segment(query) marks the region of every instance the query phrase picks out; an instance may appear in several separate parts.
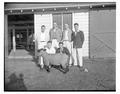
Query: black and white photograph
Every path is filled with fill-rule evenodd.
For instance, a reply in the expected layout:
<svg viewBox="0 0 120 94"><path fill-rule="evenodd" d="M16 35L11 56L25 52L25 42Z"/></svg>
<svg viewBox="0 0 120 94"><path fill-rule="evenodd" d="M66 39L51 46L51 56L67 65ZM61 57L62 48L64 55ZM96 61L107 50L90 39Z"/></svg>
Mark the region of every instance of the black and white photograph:
<svg viewBox="0 0 120 94"><path fill-rule="evenodd" d="M98 92L105 91L116 92L116 2L4 2L4 63L4 92L9 92L14 91L18 92L25 91L25 92L30 91L40 92L49 91L67 91L78 92L93 91Z"/></svg>

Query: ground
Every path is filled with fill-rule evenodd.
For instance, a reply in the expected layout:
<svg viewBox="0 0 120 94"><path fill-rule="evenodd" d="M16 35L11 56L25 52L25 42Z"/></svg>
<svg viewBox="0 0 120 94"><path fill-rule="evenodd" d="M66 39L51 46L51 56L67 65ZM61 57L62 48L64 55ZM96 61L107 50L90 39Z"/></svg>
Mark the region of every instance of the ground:
<svg viewBox="0 0 120 94"><path fill-rule="evenodd" d="M74 66L70 67L70 69L68 73L64 74L58 70L52 68L50 73L48 73L44 70L40 70L35 61L31 59L6 59L5 62L5 90L115 90L115 68L115 59L109 58L111 59L84 59L84 68L85 66L88 70L88 72L81 72L78 67Z"/></svg>

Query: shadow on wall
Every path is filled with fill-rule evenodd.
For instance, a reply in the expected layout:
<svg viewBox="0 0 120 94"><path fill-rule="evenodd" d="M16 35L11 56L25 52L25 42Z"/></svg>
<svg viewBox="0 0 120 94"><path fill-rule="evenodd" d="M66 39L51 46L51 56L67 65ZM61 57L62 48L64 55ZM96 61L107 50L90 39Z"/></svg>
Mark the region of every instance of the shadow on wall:
<svg viewBox="0 0 120 94"><path fill-rule="evenodd" d="M7 83L5 82L4 86L5 84L4 89L4 91L16 91L23 90L27 90L27 89L24 83L24 78L23 80L24 75L23 74L19 74L19 77L17 77L15 73L12 73L9 77L9 82Z"/></svg>

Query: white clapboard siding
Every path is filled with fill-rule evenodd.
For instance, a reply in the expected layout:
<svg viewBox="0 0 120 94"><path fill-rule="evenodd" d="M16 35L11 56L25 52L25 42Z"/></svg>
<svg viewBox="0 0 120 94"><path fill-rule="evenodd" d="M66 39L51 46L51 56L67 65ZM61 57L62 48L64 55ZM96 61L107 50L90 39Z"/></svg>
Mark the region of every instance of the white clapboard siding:
<svg viewBox="0 0 120 94"><path fill-rule="evenodd" d="M89 13L87 12L83 12L79 13L72 13L73 17L72 15L73 19L72 17L73 21L73 32L74 30L74 23L78 23L79 25L79 30L82 30L84 34L85 38L85 40L83 46L83 56L89 56Z"/></svg>
<svg viewBox="0 0 120 94"><path fill-rule="evenodd" d="M41 32L41 26L44 25L46 26L46 32L47 36L46 34L47 40L49 40L49 31L52 27L52 14L42 14L44 15L39 14L35 14L34 17L35 21L34 19L35 23L34 21L35 31L35 37L36 39L36 35L39 34L40 30Z"/></svg>

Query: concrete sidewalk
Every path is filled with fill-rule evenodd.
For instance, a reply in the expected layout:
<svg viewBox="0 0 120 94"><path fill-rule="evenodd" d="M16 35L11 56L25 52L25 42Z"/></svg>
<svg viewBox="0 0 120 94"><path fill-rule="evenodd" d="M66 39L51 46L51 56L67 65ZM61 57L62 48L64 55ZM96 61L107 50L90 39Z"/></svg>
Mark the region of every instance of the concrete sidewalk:
<svg viewBox="0 0 120 94"><path fill-rule="evenodd" d="M90 61L91 60L84 60L84 66L90 71L88 72L80 72L79 68L72 66L67 74L64 74L58 70L52 68L50 73L48 73L44 70L40 70L39 68L33 60L21 59L10 59L5 61L5 89L8 90L115 90L115 60L113 59L106 59L108 60L102 59L98 59ZM12 78L11 76L12 74ZM11 87L13 88L10 88Z"/></svg>

